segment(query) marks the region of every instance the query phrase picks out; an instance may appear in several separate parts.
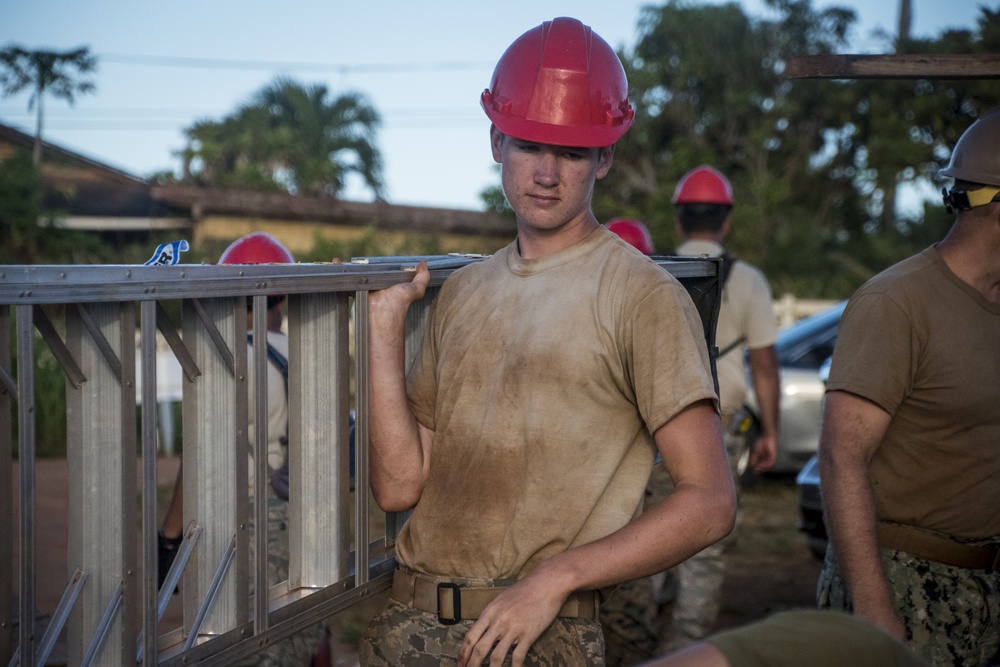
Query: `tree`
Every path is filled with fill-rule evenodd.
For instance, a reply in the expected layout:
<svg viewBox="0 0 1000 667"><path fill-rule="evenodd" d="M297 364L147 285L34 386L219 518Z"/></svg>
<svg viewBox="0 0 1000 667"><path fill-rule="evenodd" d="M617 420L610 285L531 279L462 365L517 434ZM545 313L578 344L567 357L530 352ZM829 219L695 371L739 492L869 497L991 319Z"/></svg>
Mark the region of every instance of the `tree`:
<svg viewBox="0 0 1000 667"><path fill-rule="evenodd" d="M9 46L0 51L0 80L5 96L14 95L29 87L32 91L27 109L36 108L36 129L32 160L37 167L41 161L43 113L43 98L46 93L50 93L73 104L76 95L90 93L95 90L95 84L91 81L73 77L74 72L81 75L96 71L97 60L86 47L60 53L43 50L29 51L17 46Z"/></svg>
<svg viewBox="0 0 1000 667"><path fill-rule="evenodd" d="M804 296L843 298L880 269L927 246L927 239L941 238L943 216L922 214L912 219L897 220L896 193L903 185L930 182L947 159L955 140L980 112L1000 101L1000 95L983 82L789 80L783 70L790 57L833 54L845 48L856 19L852 10L834 7L815 10L808 0L768 0L770 19L751 18L734 2L723 5L693 4L686 0L670 0L663 5L646 7L640 21L638 43L623 55L636 111L635 125L618 145L615 168L596 192L594 208L601 219L624 215L645 220L660 251L674 247L672 192L682 173L702 162L723 170L733 183L737 202L729 248L764 269L776 293L788 291ZM898 48L913 53L989 53L1000 40L1000 19L984 8L978 31L950 31L931 41L899 40ZM886 39L887 50L897 48L894 40Z"/></svg>
<svg viewBox="0 0 1000 667"><path fill-rule="evenodd" d="M345 189L347 175L357 173L379 199L384 193L381 155L375 144L375 133L381 121L378 114L361 94L348 93L329 100L328 88L319 84L306 87L288 79L279 78L254 95L248 103L221 121L202 121L187 129L188 145L181 153L185 181L213 187L282 191L315 195L337 196Z"/></svg>
<svg viewBox="0 0 1000 667"><path fill-rule="evenodd" d="M67 263L91 263L99 261L100 244L97 238L85 232L60 228L58 216L53 212L46 212L43 207L40 169L34 165L26 150L19 149L0 163L0 222L0 264ZM107 259L113 257L109 251Z"/></svg>
<svg viewBox="0 0 1000 667"><path fill-rule="evenodd" d="M624 138L609 181L614 199L626 201L630 208L607 214L641 217L650 227L658 248L666 252L677 243L673 233L674 209L671 202L674 187L684 172L701 163L713 164L729 177L738 196L731 245L740 255L768 270L773 257L780 266L776 292L783 288L779 274L800 271L809 277L808 264L820 251L842 208L855 215L859 203L848 178L830 179L816 177L810 165L825 146L824 128L838 125L842 104L817 82L790 83L783 75L784 58L793 55L833 53L842 44L855 16L848 10L811 11L807 2L781 2L775 21L756 20L746 15L736 2L723 5L698 5L673 0L660 7L647 7L640 21L640 40L625 60L637 114L634 127ZM843 157L835 154L830 159L837 165Z"/></svg>

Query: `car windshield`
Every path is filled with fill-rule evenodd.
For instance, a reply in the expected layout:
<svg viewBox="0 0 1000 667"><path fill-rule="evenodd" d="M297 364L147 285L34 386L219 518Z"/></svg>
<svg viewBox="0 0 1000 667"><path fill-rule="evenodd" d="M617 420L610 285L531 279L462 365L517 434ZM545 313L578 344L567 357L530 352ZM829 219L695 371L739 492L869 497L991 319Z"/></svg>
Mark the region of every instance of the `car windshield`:
<svg viewBox="0 0 1000 667"><path fill-rule="evenodd" d="M779 331L775 346L780 365L784 367L818 369L824 361L832 355L838 332L840 319L847 302L843 301L835 305L811 316L805 318Z"/></svg>

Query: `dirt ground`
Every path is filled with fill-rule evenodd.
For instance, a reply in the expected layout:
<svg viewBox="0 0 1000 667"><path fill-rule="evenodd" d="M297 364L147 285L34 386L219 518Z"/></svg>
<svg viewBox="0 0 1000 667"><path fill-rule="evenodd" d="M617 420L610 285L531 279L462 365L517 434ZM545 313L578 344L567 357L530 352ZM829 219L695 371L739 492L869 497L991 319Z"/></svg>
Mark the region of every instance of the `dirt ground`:
<svg viewBox="0 0 1000 667"><path fill-rule="evenodd" d="M760 478L742 494L742 520L737 529L737 541L727 558L727 569L723 592L723 604L716 630L735 627L760 619L774 612L797 608L815 608L815 590L822 563L809 552L804 535L798 531L799 520L798 493L793 476Z"/></svg>
<svg viewBox="0 0 1000 667"><path fill-rule="evenodd" d="M743 512L736 543L728 555L723 607L716 629L740 626L781 610L814 606L814 590L821 563L810 555L803 536L798 532L798 497L793 477L765 477L746 489L742 501ZM50 615L57 606L67 581L66 529L66 460L45 459L38 462L36 469L36 523L38 534L36 549L37 610ZM380 602L374 599L369 605L351 610L331 619L331 627L336 628L333 667L352 667L357 664L355 645L362 629ZM160 462L158 475L162 483L174 479L178 459L166 456ZM174 596L163 620L165 628L180 625L179 597ZM65 648L58 645L47 665L65 664ZM12 581L18 582L18 566L15 561ZM14 470L16 501L18 473ZM16 556L18 535L16 529L14 551Z"/></svg>

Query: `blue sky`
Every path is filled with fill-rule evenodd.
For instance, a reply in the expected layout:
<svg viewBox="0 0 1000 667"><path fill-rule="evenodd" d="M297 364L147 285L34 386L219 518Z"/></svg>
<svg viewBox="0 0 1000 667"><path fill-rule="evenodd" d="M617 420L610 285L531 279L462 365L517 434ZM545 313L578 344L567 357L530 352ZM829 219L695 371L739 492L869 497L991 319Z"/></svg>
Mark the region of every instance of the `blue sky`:
<svg viewBox="0 0 1000 667"><path fill-rule="evenodd" d="M478 96L488 84L494 63L509 43L524 31L555 16L574 15L590 25L615 48L633 45L641 7L649 3L630 0L512 0L488 4L465 0L334 2L330 0L290 0L280 3L257 0L175 0L167 4L125 0L0 0L0 47L15 43L30 49L66 50L87 45L100 59L96 94L80 97L72 108L64 101L46 98L45 139L139 176L179 168L180 160L172 154L184 147L183 130L197 120L219 120L280 74L306 84L324 83L334 95L352 91L364 93L384 117L377 139L384 156L388 199L390 203L479 209L479 190L499 182L488 147L488 122L478 104ZM936 35L945 27L973 27L981 5L997 8L996 0L914 0L914 35ZM861 26L853 38L854 52L877 52L881 44L870 35L879 27L894 33L899 0L813 0L814 6L846 5L858 11ZM0 121L32 133L35 117L27 111L27 94L0 99ZM743 6L750 15L765 16L763 0L744 0ZM370 194L354 183L345 198L368 202Z"/></svg>

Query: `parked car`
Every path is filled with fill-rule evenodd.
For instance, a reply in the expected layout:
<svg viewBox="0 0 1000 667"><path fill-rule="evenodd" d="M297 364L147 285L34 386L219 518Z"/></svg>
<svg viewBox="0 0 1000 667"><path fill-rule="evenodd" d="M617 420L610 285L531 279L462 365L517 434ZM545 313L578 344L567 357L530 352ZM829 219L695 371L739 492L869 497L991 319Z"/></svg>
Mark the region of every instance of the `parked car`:
<svg viewBox="0 0 1000 667"><path fill-rule="evenodd" d="M839 329L840 319L847 302L843 301L780 330L775 346L780 367L781 396L778 457L772 472L790 474L798 473L818 450L822 398L825 390L824 383L819 376L820 368L832 355ZM748 407L755 417L757 406L751 392Z"/></svg>
<svg viewBox="0 0 1000 667"><path fill-rule="evenodd" d="M808 548L816 558L822 560L825 554L828 538L823 517L823 511L820 484L818 456L814 455L797 475L796 480L799 491L799 501L801 521L798 529L805 534Z"/></svg>
<svg viewBox="0 0 1000 667"><path fill-rule="evenodd" d="M799 491L799 500L801 520L799 530L805 534L809 550L819 560L824 560L828 539L824 519L820 483L818 452L812 456L796 477L796 481ZM832 355L821 365L818 375L820 381L825 386L829 376L830 366L832 359Z"/></svg>

